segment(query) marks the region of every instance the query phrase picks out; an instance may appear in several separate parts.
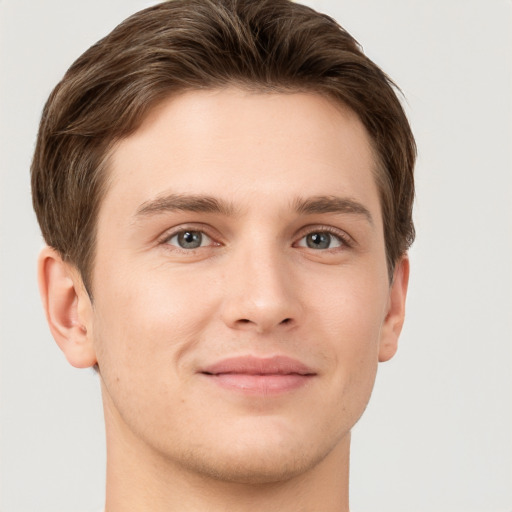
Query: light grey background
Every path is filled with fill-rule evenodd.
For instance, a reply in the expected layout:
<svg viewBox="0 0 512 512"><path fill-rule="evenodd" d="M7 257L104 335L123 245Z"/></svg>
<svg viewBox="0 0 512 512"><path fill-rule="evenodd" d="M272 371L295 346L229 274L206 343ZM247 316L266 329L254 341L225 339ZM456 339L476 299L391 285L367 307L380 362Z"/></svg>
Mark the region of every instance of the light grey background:
<svg viewBox="0 0 512 512"><path fill-rule="evenodd" d="M396 359L381 366L370 406L353 433L351 492L352 509L361 512L512 512L512 306L511 59L511 0L342 0L309 1L307 3L336 17L363 45L367 53L402 87L420 151L417 172L418 196L415 217L419 236L411 253L412 273L406 325ZM4 512L92 512L102 507L105 463L102 417L98 379L92 371L71 369L56 347L46 327L36 287L35 260L42 243L30 203L29 166L41 109L52 87L77 56L129 14L154 2L139 0L0 0L0 184L1 484L0 508Z"/></svg>

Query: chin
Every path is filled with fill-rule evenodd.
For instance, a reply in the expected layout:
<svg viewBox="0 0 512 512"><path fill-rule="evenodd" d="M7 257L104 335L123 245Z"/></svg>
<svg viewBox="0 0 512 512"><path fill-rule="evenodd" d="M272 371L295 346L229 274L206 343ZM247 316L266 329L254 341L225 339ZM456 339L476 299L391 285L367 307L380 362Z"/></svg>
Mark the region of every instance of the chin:
<svg viewBox="0 0 512 512"><path fill-rule="evenodd" d="M223 457L224 460L207 460L198 457L195 461L188 460L189 469L206 477L228 483L258 485L271 484L288 481L306 472L320 462L298 454L293 457L285 457L286 461L277 453L273 458L268 454L264 457L253 456L241 457Z"/></svg>
<svg viewBox="0 0 512 512"><path fill-rule="evenodd" d="M262 439L261 432L254 432L249 441L242 441L226 442L224 446L217 445L206 453L203 446L201 451L189 452L182 463L195 473L210 478L228 483L259 485L285 482L306 473L315 467L335 449L335 445L328 446L325 439L316 439L316 445L313 441L306 442L302 439L293 438L284 439L278 442ZM259 442L256 446L254 442L258 436Z"/></svg>

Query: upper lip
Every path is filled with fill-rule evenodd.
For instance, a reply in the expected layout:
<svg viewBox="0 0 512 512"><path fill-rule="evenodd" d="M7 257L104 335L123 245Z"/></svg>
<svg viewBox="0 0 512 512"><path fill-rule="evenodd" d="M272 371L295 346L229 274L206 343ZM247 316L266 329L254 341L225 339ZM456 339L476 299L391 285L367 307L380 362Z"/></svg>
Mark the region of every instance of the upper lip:
<svg viewBox="0 0 512 512"><path fill-rule="evenodd" d="M292 374L305 375L315 375L316 372L304 364L297 360L288 356L278 355L270 357L258 357L257 356L240 356L224 359L207 366L201 369L201 373L214 375L225 374L267 375L287 375Z"/></svg>

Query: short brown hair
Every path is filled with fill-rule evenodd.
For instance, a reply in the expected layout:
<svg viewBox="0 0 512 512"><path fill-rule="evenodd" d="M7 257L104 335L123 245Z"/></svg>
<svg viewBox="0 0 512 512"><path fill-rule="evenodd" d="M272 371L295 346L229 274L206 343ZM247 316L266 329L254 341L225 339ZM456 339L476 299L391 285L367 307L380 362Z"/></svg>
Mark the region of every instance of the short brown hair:
<svg viewBox="0 0 512 512"><path fill-rule="evenodd" d="M43 112L31 170L34 207L46 242L78 268L89 291L94 256L96 216L106 187L106 157L113 144L138 128L150 108L165 97L188 90L209 89L235 85L256 91L299 92L307 91L326 95L350 107L366 126L377 156L376 178L379 189L383 216L388 269L391 277L396 262L407 250L414 238L412 211L414 192L413 170L416 154L414 138L392 82L362 51L357 42L331 18L302 5L286 0L171 0L141 11L126 20L77 59L50 95Z"/></svg>

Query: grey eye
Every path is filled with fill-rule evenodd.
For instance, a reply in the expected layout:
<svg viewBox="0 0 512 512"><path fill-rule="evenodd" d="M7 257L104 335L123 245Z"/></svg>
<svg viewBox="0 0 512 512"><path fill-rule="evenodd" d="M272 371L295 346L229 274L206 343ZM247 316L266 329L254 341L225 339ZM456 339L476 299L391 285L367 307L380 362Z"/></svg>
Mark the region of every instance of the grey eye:
<svg viewBox="0 0 512 512"><path fill-rule="evenodd" d="M318 250L335 248L336 247L341 247L343 244L342 240L337 236L327 232L323 232L314 232L310 233L302 238L298 245L302 247L306 247Z"/></svg>
<svg viewBox="0 0 512 512"><path fill-rule="evenodd" d="M331 240L330 234L326 233L312 233L306 236L306 242L308 247L314 249L325 249L329 248Z"/></svg>
<svg viewBox="0 0 512 512"><path fill-rule="evenodd" d="M179 247L183 249L195 249L207 245L211 243L211 239L206 235L200 231L186 230L178 233L170 238L168 242L170 245L174 245Z"/></svg>

